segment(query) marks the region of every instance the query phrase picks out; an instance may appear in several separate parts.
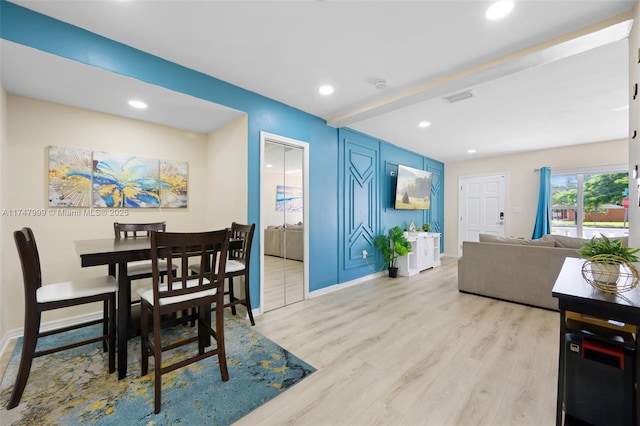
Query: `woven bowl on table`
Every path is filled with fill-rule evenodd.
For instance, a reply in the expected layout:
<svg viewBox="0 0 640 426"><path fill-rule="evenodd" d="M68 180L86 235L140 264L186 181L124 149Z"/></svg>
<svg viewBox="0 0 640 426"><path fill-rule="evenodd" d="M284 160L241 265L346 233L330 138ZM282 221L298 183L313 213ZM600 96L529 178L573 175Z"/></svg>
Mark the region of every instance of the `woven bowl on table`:
<svg viewBox="0 0 640 426"><path fill-rule="evenodd" d="M604 254L591 257L586 260L582 267L582 274L585 280L598 289L606 293L610 293L614 294L621 293L631 290L638 285L638 272L634 265L622 258L614 255L608 255Z"/></svg>

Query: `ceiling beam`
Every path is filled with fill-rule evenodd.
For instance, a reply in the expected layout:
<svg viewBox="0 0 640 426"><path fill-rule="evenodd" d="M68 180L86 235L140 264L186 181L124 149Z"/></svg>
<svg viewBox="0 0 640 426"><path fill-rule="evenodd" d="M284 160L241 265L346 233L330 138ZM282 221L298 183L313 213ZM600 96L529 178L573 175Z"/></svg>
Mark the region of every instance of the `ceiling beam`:
<svg viewBox="0 0 640 426"><path fill-rule="evenodd" d="M633 24L633 12L629 12L528 47L501 57L416 86L371 103L359 107L327 120L327 124L334 127L343 127L414 104L471 88L476 85L534 67L569 57L628 37Z"/></svg>

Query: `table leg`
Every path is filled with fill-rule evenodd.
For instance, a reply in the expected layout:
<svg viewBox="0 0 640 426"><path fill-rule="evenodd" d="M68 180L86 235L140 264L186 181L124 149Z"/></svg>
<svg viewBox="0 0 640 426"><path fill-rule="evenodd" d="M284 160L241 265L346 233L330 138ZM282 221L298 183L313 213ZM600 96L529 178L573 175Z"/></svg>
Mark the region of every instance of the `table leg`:
<svg viewBox="0 0 640 426"><path fill-rule="evenodd" d="M123 379L127 374L127 350L129 321L127 308L128 282L126 278L127 274L127 262L120 262L118 265L118 324L117 360L118 370L118 378Z"/></svg>
<svg viewBox="0 0 640 426"><path fill-rule="evenodd" d="M566 329L566 316L565 309L560 308L560 325L559 348L558 378L557 389L557 397L556 420L556 426L562 426L563 410L564 389L565 363Z"/></svg>

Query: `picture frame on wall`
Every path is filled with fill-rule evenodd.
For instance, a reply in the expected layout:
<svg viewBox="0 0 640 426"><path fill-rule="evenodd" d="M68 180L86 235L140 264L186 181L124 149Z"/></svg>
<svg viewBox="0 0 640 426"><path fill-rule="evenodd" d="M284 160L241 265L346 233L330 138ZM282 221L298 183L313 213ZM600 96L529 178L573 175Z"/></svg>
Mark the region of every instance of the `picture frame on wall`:
<svg viewBox="0 0 640 426"><path fill-rule="evenodd" d="M303 212L303 187L298 187L282 185L277 185L276 190L276 211L281 212Z"/></svg>

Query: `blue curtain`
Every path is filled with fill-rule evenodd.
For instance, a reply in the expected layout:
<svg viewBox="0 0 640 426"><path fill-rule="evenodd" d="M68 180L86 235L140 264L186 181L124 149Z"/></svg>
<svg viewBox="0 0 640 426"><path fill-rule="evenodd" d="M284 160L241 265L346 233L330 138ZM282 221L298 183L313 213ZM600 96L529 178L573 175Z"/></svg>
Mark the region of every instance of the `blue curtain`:
<svg viewBox="0 0 640 426"><path fill-rule="evenodd" d="M551 171L549 167L542 167L540 170L540 186L539 197L536 221L533 233L532 238L536 239L551 233L550 219L551 215Z"/></svg>

